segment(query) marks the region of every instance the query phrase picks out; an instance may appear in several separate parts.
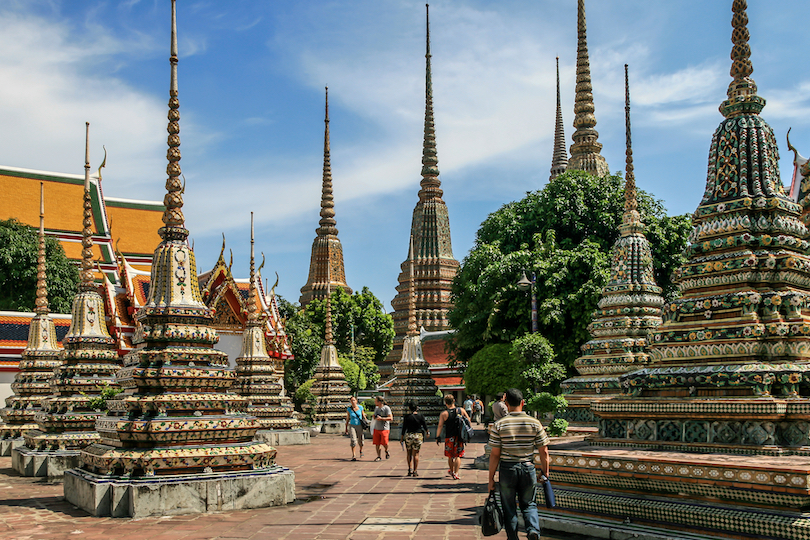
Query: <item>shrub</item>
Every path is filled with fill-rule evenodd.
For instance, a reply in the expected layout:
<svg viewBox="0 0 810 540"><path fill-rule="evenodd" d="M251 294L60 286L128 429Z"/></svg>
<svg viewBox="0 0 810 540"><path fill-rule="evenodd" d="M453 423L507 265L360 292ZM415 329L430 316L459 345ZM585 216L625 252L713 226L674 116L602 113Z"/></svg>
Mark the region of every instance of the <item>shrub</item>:
<svg viewBox="0 0 810 540"><path fill-rule="evenodd" d="M555 418L546 428L547 434L552 437L559 437L564 435L567 431L569 425L567 421L561 418Z"/></svg>
<svg viewBox="0 0 810 540"><path fill-rule="evenodd" d="M528 410L540 413L558 412L567 408L567 400L561 395L554 395L547 392L542 392L530 398L530 399L526 406Z"/></svg>

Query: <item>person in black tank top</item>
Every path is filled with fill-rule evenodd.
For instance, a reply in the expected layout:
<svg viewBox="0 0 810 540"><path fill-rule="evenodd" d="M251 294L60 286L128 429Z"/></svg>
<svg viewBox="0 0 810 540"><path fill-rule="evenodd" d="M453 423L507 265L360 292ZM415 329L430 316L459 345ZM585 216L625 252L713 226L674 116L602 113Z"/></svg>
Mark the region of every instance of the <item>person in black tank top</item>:
<svg viewBox="0 0 810 540"><path fill-rule="evenodd" d="M439 418L439 423L437 427L436 438L437 446L441 441L441 431L443 426L445 430L445 448L444 453L448 460L448 475L457 480L459 479L460 458L464 456L464 443L458 429L457 415L461 415L470 421L469 416L464 409L455 406L455 397L451 394L446 394L444 399L446 410L442 412Z"/></svg>
<svg viewBox="0 0 810 540"><path fill-rule="evenodd" d="M424 416L417 412L417 404L411 400L408 404L410 414L404 416L403 421L400 440L404 442L407 452L408 476L418 476L419 454L424 437L428 435L428 429Z"/></svg>

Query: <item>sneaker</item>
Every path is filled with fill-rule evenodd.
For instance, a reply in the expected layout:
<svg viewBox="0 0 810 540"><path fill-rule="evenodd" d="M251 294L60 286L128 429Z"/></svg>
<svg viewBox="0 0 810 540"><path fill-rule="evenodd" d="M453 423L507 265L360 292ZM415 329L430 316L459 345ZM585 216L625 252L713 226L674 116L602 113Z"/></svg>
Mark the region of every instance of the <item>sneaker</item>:
<svg viewBox="0 0 810 540"><path fill-rule="evenodd" d="M417 471L415 469L412 473L413 478L414 477L417 477L418 475Z"/></svg>
<svg viewBox="0 0 810 540"><path fill-rule="evenodd" d="M377 462L381 461L381 459L379 456L375 458L374 461Z"/></svg>
<svg viewBox="0 0 810 540"><path fill-rule="evenodd" d="M450 473L453 479L458 480L460 479L460 476L455 473L452 472Z"/></svg>
<svg viewBox="0 0 810 540"><path fill-rule="evenodd" d="M409 475L409 477L413 475L413 471L410 469L409 468L407 475L408 477Z"/></svg>
<svg viewBox="0 0 810 540"><path fill-rule="evenodd" d="M527 540L540 540L540 533L537 531L534 530L527 532Z"/></svg>

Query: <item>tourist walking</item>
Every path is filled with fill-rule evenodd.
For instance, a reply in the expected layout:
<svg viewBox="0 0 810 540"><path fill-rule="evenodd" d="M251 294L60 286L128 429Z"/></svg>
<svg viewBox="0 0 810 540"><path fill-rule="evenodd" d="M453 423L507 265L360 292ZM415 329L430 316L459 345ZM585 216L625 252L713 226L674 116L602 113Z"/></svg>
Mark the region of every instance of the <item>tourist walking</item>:
<svg viewBox="0 0 810 540"><path fill-rule="evenodd" d="M471 418L473 414L473 410L474 404L473 398L469 395L466 400L463 403L464 410L466 411L469 418Z"/></svg>
<svg viewBox="0 0 810 540"><path fill-rule="evenodd" d="M505 397L505 392L501 392L496 395L496 400L492 407L493 413L493 422L495 422L502 418L508 414L508 410L506 405L504 401Z"/></svg>
<svg viewBox="0 0 810 540"><path fill-rule="evenodd" d="M385 455L386 459L390 459L389 446L390 423L393 419L392 412L382 396L376 396L375 402L373 442L376 448L376 452L377 456L375 461L381 461L381 445L385 450Z"/></svg>
<svg viewBox="0 0 810 540"><path fill-rule="evenodd" d="M474 401L473 420L476 424L480 424L482 420L483 410L483 403L479 397L475 397Z"/></svg>
<svg viewBox="0 0 810 540"><path fill-rule="evenodd" d="M350 401L350 405L347 410L345 433L350 435L350 442L352 454L351 461L357 461L356 448L359 444L360 457L363 458L364 434L364 429L362 420L364 417L364 409L362 405L358 404L358 400L355 396L351 396Z"/></svg>
<svg viewBox="0 0 810 540"><path fill-rule="evenodd" d="M537 473L533 460L535 448L538 452L544 481L549 477L549 455L547 446L549 441L545 430L539 421L523 412L524 402L522 392L514 388L506 391L507 415L495 423L490 429L489 445L491 449L489 465L489 477L488 486L490 493L495 487L495 472L499 472L499 486L504 517L504 523L508 540L517 540L518 504L523 516L528 540L540 540L540 528L536 502Z"/></svg>
<svg viewBox="0 0 810 540"><path fill-rule="evenodd" d="M460 463L460 458L464 456L464 445L459 426L459 416L463 416L468 422L470 418L465 409L460 408L455 406L455 400L452 394L447 394L444 398L446 410L441 413L439 417L439 422L437 427L436 438L437 446L441 441L441 433L443 426L445 431L445 446L444 453L448 460L448 474L456 480L460 479L459 473Z"/></svg>
<svg viewBox="0 0 810 540"><path fill-rule="evenodd" d="M404 442L407 454L406 459L408 467L408 476L418 477L419 454L424 438L428 436L429 431L424 416L417 412L417 404L413 401L409 401L408 406L410 413L403 418L400 440Z"/></svg>

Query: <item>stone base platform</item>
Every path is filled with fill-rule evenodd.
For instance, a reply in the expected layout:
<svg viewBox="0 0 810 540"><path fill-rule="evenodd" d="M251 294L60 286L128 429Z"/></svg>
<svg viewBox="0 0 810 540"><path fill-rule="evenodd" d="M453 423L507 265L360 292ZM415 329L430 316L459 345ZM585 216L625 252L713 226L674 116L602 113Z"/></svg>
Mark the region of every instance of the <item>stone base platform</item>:
<svg viewBox="0 0 810 540"><path fill-rule="evenodd" d="M21 437L17 438L11 439L6 439L0 440L0 456L6 457L11 455L13 449L24 445L24 439Z"/></svg>
<svg viewBox="0 0 810 540"><path fill-rule="evenodd" d="M274 447L282 446L301 445L310 444L310 433L308 429L298 429L296 430L261 430L256 433L255 440L261 441Z"/></svg>
<svg viewBox="0 0 810 540"><path fill-rule="evenodd" d="M731 537L777 538L795 540L810 540L810 516L804 512L810 507L810 459L806 456L789 456L783 457L710 453L692 453L643 449L594 447L584 442L567 442L564 438L562 443L551 445L551 477L557 501L556 513L614 519L658 528L683 530L701 534Z"/></svg>
<svg viewBox="0 0 810 540"><path fill-rule="evenodd" d="M169 476L155 476L133 479L98 475L79 469L68 471L64 477L64 493L67 501L95 516L129 517L134 518L226 511L284 505L295 500L294 472L287 468L277 466L268 470Z"/></svg>
<svg viewBox="0 0 810 540"><path fill-rule="evenodd" d="M80 450L36 451L24 446L20 446L13 449L11 453L12 459L12 468L22 476L31 477L46 477L53 478L64 477L65 471L81 466Z"/></svg>
<svg viewBox="0 0 810 540"><path fill-rule="evenodd" d="M344 433L345 427L345 421L334 421L330 422L326 422L318 423L321 428L320 432L327 434L340 434Z"/></svg>

